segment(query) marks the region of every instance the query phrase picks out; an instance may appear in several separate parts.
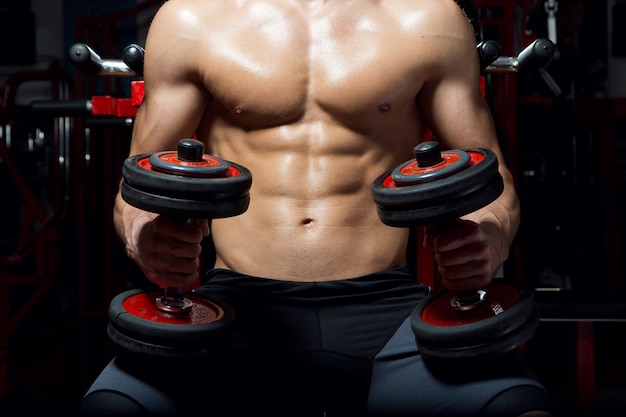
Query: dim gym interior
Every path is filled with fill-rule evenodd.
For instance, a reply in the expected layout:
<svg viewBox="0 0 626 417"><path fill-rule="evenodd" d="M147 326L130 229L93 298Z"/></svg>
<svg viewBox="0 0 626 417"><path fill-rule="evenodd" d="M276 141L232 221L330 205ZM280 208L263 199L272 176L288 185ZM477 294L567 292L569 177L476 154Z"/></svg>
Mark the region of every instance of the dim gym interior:
<svg viewBox="0 0 626 417"><path fill-rule="evenodd" d="M142 270L128 257L114 226L113 210L121 178L124 201L140 209L189 221L237 216L246 211L257 179L245 166L214 156L196 138L181 138L178 148L157 154L128 157L135 118L145 96L143 67L147 35L153 18L165 0L0 0L0 180L2 196L0 225L0 414L5 417L49 412L72 416L94 379L113 357L125 350L166 363L171 357L209 355L222 336L222 321L237 320L237 310L194 294L187 288L149 285ZM426 227L450 228L456 219L490 204L503 193L494 153L481 149L440 149L436 134L429 134L406 163L372 182L372 207L386 226L410 229L408 248L417 279L434 290L411 314L411 324L422 355L446 362L489 361L498 355L514 353L526 361L545 387L561 416L622 416L626 405L626 225L623 192L626 186L626 0L458 0L475 29L481 91L493 117L500 148L513 177L521 208L520 224L506 260L489 288L454 292L443 287L432 251L422 245ZM215 260L209 246L200 254L200 269L211 269ZM190 384L210 377L187 370ZM199 319L188 311L206 311Z"/></svg>

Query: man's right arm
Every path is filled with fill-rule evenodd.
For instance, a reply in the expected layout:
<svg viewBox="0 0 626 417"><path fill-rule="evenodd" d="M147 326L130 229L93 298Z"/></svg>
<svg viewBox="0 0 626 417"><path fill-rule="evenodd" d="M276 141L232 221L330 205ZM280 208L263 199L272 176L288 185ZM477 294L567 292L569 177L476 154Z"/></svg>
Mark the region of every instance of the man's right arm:
<svg viewBox="0 0 626 417"><path fill-rule="evenodd" d="M191 53L196 47L197 40L191 35L198 32L182 16L186 16L176 2L164 4L153 20L147 37L144 65L144 77L145 95L135 119L129 155L149 154L167 150L176 150L178 140L193 136L200 122L209 101L209 94L197 78L199 73L193 60L196 55ZM147 212L131 206L125 202L118 190L113 215L116 232L123 243L128 256L137 263L149 279L159 285L187 286L196 279L201 240L208 234L208 227L205 222L199 227Z"/></svg>

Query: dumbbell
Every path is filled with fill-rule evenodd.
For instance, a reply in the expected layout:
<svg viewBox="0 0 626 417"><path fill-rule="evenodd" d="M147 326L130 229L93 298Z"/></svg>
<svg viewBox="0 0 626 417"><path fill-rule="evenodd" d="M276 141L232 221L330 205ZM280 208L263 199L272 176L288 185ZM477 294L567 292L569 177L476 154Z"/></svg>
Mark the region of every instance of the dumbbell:
<svg viewBox="0 0 626 417"><path fill-rule="evenodd" d="M131 156L125 160L122 169L121 196L128 204L147 211L178 218L182 221L192 222L198 219L212 219L236 216L245 212L249 204L249 191L252 181L251 173L243 166L204 153L204 145L196 139L183 139L178 142L178 149L174 152L169 151ZM110 303L107 331L111 341L127 351L165 357L190 357L207 354L219 347L234 317L234 311L228 304L215 298L194 296L182 288L167 287L161 292L147 292L135 289L118 294Z"/></svg>
<svg viewBox="0 0 626 417"><path fill-rule="evenodd" d="M414 148L415 158L397 166L375 179L372 185L372 191L378 214L383 223L392 227L408 227L432 225L439 231L452 228L460 217L484 207L499 197L503 191L503 181L498 169L498 161L494 152L488 149L477 148L441 151L438 141L428 141L420 144ZM532 292L521 282L497 279L484 288L458 292L443 290L430 295L422 300L411 313L410 322L421 352L426 357L432 359L464 359L497 356L507 353L527 342L535 333L538 327L539 319Z"/></svg>

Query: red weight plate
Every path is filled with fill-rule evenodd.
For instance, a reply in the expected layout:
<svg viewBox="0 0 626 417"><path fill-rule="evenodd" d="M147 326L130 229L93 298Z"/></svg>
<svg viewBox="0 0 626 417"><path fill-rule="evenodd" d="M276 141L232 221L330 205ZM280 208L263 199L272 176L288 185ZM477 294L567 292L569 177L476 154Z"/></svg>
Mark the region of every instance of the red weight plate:
<svg viewBox="0 0 626 417"><path fill-rule="evenodd" d="M424 323L436 326L455 326L475 323L498 315L506 311L517 302L520 296L518 289L508 285L492 284L485 289L487 293L487 297L482 306L476 309L467 311L458 311L451 306L451 302L456 296L456 292L449 292L441 296L434 299L424 307L421 317Z"/></svg>
<svg viewBox="0 0 626 417"><path fill-rule="evenodd" d="M421 176L436 173L444 172L448 168L455 168L453 172L465 166L465 164L459 166L459 163L462 159L463 155L459 152L453 152L450 151L446 152L442 152L441 155L442 161L434 165L424 167L418 166L417 160L413 160L400 167L399 173L406 176Z"/></svg>
<svg viewBox="0 0 626 417"><path fill-rule="evenodd" d="M223 164L222 160L212 156L206 154L202 156L202 161L189 161L183 160L179 158L177 153L173 152L167 152L163 153L157 154L158 159L162 161L166 164L172 165L174 167L178 166L195 167L203 168L206 167L215 167L219 166Z"/></svg>
<svg viewBox="0 0 626 417"><path fill-rule="evenodd" d="M149 156L149 161L152 170L168 174L204 178L226 177L229 173L229 164L225 161L219 158L205 154L199 157L200 160L192 161L179 158L178 153L162 152Z"/></svg>
<svg viewBox="0 0 626 417"><path fill-rule="evenodd" d="M139 318L147 320L151 322L168 324L191 325L206 324L215 322L221 319L224 315L223 309L219 306L207 300L192 299L193 304L190 311L183 313L165 313L156 306L156 298L163 294L147 293L138 293L127 298L123 301L122 305L125 311Z"/></svg>
<svg viewBox="0 0 626 417"><path fill-rule="evenodd" d="M160 169L153 164L150 159L155 156L149 155L136 160L136 165L148 171L167 173L191 177L205 177L209 178L226 177L236 177L241 174L238 169L230 164L209 155L204 155L205 158L218 161L206 164L207 160L203 162L178 161L178 165L170 164L170 170ZM174 168L178 166L178 171ZM175 154L171 155L175 158Z"/></svg>
<svg viewBox="0 0 626 417"><path fill-rule="evenodd" d="M441 153L443 161L437 164L426 167L420 167L415 159L397 167L381 182L383 186L389 188L397 188L429 182L446 179L454 175L480 163L486 157L483 153L471 150L462 151L445 151ZM469 161L466 159L469 155Z"/></svg>
<svg viewBox="0 0 626 417"><path fill-rule="evenodd" d="M485 156L483 153L471 150L470 150L465 151L469 154L471 160L470 165L471 166L475 165L479 163L484 160Z"/></svg>

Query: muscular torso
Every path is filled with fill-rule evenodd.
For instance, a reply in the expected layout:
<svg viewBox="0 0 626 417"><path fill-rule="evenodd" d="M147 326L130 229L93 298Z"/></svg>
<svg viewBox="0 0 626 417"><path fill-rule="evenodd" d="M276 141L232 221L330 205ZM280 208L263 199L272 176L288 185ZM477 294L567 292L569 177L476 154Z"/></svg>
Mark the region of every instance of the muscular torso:
<svg viewBox="0 0 626 417"><path fill-rule="evenodd" d="M289 280L315 281L350 278L404 263L407 231L383 225L377 215L370 188L373 179L390 168L412 157L412 149L422 138L425 126L415 100L429 71L430 53L436 41L414 29L421 26L426 34L431 30L423 14L407 7L400 1L396 7L377 1L304 2L300 1L177 1L196 11L192 17L179 13L179 18L195 28L194 56L186 58L192 68L198 69L197 83L211 95L196 132L211 153L248 167L253 175L250 205L246 213L233 218L214 220L211 229L217 252L217 267L227 268L251 275Z"/></svg>

